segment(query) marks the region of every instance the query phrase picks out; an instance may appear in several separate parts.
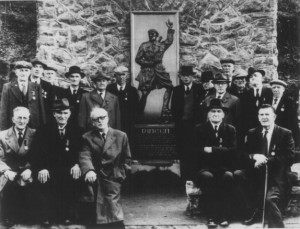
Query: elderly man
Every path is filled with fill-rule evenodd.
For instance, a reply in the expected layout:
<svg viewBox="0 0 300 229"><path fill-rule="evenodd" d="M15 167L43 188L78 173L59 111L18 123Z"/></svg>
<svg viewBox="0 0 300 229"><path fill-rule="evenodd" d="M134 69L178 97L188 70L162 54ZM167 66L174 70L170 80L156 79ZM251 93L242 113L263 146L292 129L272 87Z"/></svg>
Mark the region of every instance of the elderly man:
<svg viewBox="0 0 300 229"><path fill-rule="evenodd" d="M4 219L6 224L11 225L15 223L21 223L28 222L28 220L32 219L30 215L32 212L30 206L32 199L31 200L32 190L31 186L32 180L32 173L30 159L30 153L32 140L36 130L27 127L30 118L30 114L28 109L24 107L16 107L13 111L13 116L12 118L13 126L6 130L0 132L0 172L8 181L3 191L3 200L2 207L4 211Z"/></svg>
<svg viewBox="0 0 300 229"><path fill-rule="evenodd" d="M60 96L62 98L66 98L68 99L71 106L73 107L70 119L69 118L69 122L73 125L78 125L78 120L80 104L81 99L84 93L88 92L81 87L80 88L80 83L82 79L85 75L80 68L81 67L75 66L71 66L68 71L65 75L71 82L69 88L65 89L62 90Z"/></svg>
<svg viewBox="0 0 300 229"><path fill-rule="evenodd" d="M97 72L95 77L92 80L96 86L95 90L88 93L83 94L80 102L79 111L78 122L80 127L81 127L85 130L89 130L93 125L89 117L90 111L91 113L92 108L96 107L100 107L105 109L108 113L109 119L109 126L113 128L120 129L121 127L120 114L120 110L118 97L107 91L107 87L110 80L110 77L101 72Z"/></svg>
<svg viewBox="0 0 300 229"><path fill-rule="evenodd" d="M245 150L246 153L249 157L249 165L246 174L249 179L248 183L254 189L250 191L248 186L248 193L254 196L248 201L248 205L253 207L251 215L244 223L249 225L261 219L261 210L263 206L263 200L266 182L267 182L266 203L265 215L269 227L273 227L280 228L284 227L282 215L280 210L289 189L288 178L288 172L292 164L294 143L291 131L276 125L275 122L276 116L274 108L268 104L264 104L259 108L258 117L260 124L259 126L253 129L249 130L246 143ZM266 176L266 170L268 171L268 175Z"/></svg>
<svg viewBox="0 0 300 229"><path fill-rule="evenodd" d="M57 76L57 69L51 66L46 66L44 70L44 78L48 81L49 81L51 85L59 86L59 84Z"/></svg>
<svg viewBox="0 0 300 229"><path fill-rule="evenodd" d="M48 224L51 222L70 224L75 217L74 205L78 199L79 184L78 180L81 175L80 168L78 162L78 152L81 146L81 137L82 133L80 129L70 125L68 121L71 115L71 107L67 99L63 98L63 99L55 101L52 108L53 115L55 119L55 123L50 123L43 126L38 129L33 143L34 163L34 169L37 174L38 186L42 194L40 206L41 215L43 224Z"/></svg>
<svg viewBox="0 0 300 229"><path fill-rule="evenodd" d="M248 73L244 70L243 69L239 69L235 71L233 75L233 83L231 87L228 91L231 94L239 98L240 99L245 93L245 92L249 90L249 88L246 81Z"/></svg>
<svg viewBox="0 0 300 229"><path fill-rule="evenodd" d="M222 72L227 79L228 81L228 89L230 89L232 85L233 76L235 68L235 61L231 59L223 59L219 62L221 63L222 71Z"/></svg>
<svg viewBox="0 0 300 229"><path fill-rule="evenodd" d="M127 133L128 136L131 137L131 133L133 125L137 120L138 99L139 101L138 94L136 88L130 85L129 72L127 67L123 66L120 66L114 69L114 73L116 78L116 83L108 85L107 90L117 96L119 100L120 109L121 125L121 130Z"/></svg>
<svg viewBox="0 0 300 229"><path fill-rule="evenodd" d="M228 111L225 116L224 121L225 123L230 124L236 127L237 128L239 128L240 122L240 103L239 99L235 96L231 95L227 90L229 80L221 73L217 73L214 78L213 81L216 90L214 94L207 96L205 100L206 106L209 106L211 100L217 98L221 100L223 105L228 108Z"/></svg>
<svg viewBox="0 0 300 229"><path fill-rule="evenodd" d="M298 124L297 109L297 104L294 100L287 96L285 92L287 85L284 81L280 80L274 80L269 83L271 84L273 95L272 101L272 105L275 110L276 115L275 124L288 129L292 131L293 137L295 142L295 146L298 147L300 142L299 128Z"/></svg>
<svg viewBox="0 0 300 229"><path fill-rule="evenodd" d="M196 144L199 157L200 169L197 174L196 183L198 187L200 187L204 194L206 212L208 217L208 222L207 224L209 228L213 228L217 227L216 221L223 227L227 227L229 224L230 202L232 198L233 182L233 175L234 163L236 160L236 132L234 127L228 124L223 121L225 114L228 110L219 99L212 99L208 107L208 121L196 128Z"/></svg>
<svg viewBox="0 0 300 229"><path fill-rule="evenodd" d="M28 108L30 112L31 118L30 117L29 127L36 128L46 122L46 119L42 95L42 91L41 86L28 81L31 71L32 66L31 63L24 61L19 61L15 63L14 69L17 79L11 82L4 84L1 98L0 117L0 129L3 130L7 129L12 126L12 122L11 118L13 115L13 109L19 106L23 106Z"/></svg>
<svg viewBox="0 0 300 229"><path fill-rule="evenodd" d="M109 118L107 111L105 109L96 107L92 109L90 116L93 125L93 129L83 135L83 147L79 154L79 159L80 165L85 181L92 185L90 188L90 200L95 204L96 224L101 224L104 228L108 227L116 229L119 228L125 228L123 221L123 212L119 202L122 183L126 176L126 169L130 168L130 163L131 155L127 135L119 130L113 129L108 126Z"/></svg>

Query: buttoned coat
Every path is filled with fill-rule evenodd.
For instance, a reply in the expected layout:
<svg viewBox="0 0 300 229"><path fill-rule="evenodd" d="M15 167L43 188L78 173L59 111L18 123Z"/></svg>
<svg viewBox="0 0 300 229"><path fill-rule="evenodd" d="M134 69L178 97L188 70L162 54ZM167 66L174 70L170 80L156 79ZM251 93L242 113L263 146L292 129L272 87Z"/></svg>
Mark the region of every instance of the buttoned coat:
<svg viewBox="0 0 300 229"><path fill-rule="evenodd" d="M30 156L30 150L32 141L35 134L35 130L30 128L26 129L24 134L23 141L21 146L19 146L18 139L12 127L0 132L0 174L7 170L11 170L17 173L17 174L21 174L25 169L31 169Z"/></svg>
<svg viewBox="0 0 300 229"><path fill-rule="evenodd" d="M0 129L3 130L7 129L13 125L12 120L13 113L13 109L19 106L24 106L28 108L30 112L30 118L29 127L34 128L38 127L46 122L46 117L43 100L42 95L42 90L40 86L34 83L28 82L28 88L26 97L23 97L22 93L19 88L17 81L15 81L4 84L1 100L0 115Z"/></svg>
<svg viewBox="0 0 300 229"><path fill-rule="evenodd" d="M241 112L240 101L236 96L229 94L231 93L226 92L221 100L223 106L228 108L228 112L226 113L223 121L228 124L230 124L234 126L235 128L239 129L240 127L241 120L240 116ZM216 98L216 92L215 94L208 96L207 96L205 100L206 106L209 106L211 100Z"/></svg>
<svg viewBox="0 0 300 229"><path fill-rule="evenodd" d="M294 142L291 131L276 125L275 124L271 139L268 152L266 156L268 157L268 169L269 187L274 186L279 189L281 194L283 194L287 191L288 183L288 172L293 162L294 152ZM246 141L245 148L246 155L259 154L264 154L266 153L261 151L264 149L263 142L262 127L260 126L253 129L249 130ZM254 160L250 160L250 170L254 168ZM255 181L253 182L258 182L259 179L265 179L263 175L263 177L254 177Z"/></svg>
<svg viewBox="0 0 300 229"><path fill-rule="evenodd" d="M87 93L83 94L83 95L80 102L79 113L78 122L79 126L83 128L84 130L88 130L92 128L92 124L90 118L90 113L93 107L99 107L103 108L107 111L109 119L109 126L116 129L120 129L121 127L120 114L119 102L117 96L116 96L111 93L107 91L105 92L105 96L104 100L101 100L100 96L97 92L97 90Z"/></svg>
<svg viewBox="0 0 300 229"><path fill-rule="evenodd" d="M84 177L88 171L92 170L96 172L98 180L96 184L97 188L93 190L90 186L89 192L85 198L86 201L96 202L97 223L102 224L120 221L123 220L123 212L119 202L122 181L124 180L126 176L125 171L131 156L128 140L126 133L115 129L109 128L107 135L105 140L101 137L99 131L95 129L93 129L83 135L83 147L79 154L79 163ZM97 189L97 193L93 192Z"/></svg>

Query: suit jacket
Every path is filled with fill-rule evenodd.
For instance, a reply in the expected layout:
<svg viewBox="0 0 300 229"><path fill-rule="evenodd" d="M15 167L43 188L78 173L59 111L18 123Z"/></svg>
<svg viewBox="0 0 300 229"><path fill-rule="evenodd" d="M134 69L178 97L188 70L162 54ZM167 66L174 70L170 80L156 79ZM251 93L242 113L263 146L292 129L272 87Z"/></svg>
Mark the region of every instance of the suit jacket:
<svg viewBox="0 0 300 229"><path fill-rule="evenodd" d="M297 104L290 98L286 95L283 95L280 101L279 102L275 112L276 112L276 118L275 123L279 126L283 127L292 131L293 136L295 143L296 146L299 146L300 141L299 128L298 123Z"/></svg>
<svg viewBox="0 0 300 229"><path fill-rule="evenodd" d="M209 121L196 127L196 151L198 152L199 158L200 169L203 170L217 171L222 170L232 170L236 167L235 163L237 158L237 153L236 149L237 145L236 134L235 128L231 125L222 122L219 127L218 134L218 138L217 138L213 127ZM212 147L212 153L204 153L204 147Z"/></svg>
<svg viewBox="0 0 300 229"><path fill-rule="evenodd" d="M78 153L81 146L81 139L82 133L81 129L75 127L68 124L66 125L64 139L60 137L57 123L48 123L37 130L35 139L34 140L32 148L33 154L33 166L36 173L43 169L47 169L50 173L50 178L56 179L59 176L63 176L61 174L70 175L70 169L76 164L78 164Z"/></svg>
<svg viewBox="0 0 300 229"><path fill-rule="evenodd" d="M3 88L1 100L0 117L0 129L3 130L7 129L13 125L11 118L12 118L13 114L13 109L19 106L24 106L28 108L30 112L30 118L29 127L36 128L46 122L46 118L43 100L42 95L42 91L41 86L34 83L28 82L28 86L27 95L23 96L19 88L17 81L13 81L5 84Z"/></svg>
<svg viewBox="0 0 300 229"><path fill-rule="evenodd" d="M275 125L271 138L271 140L267 156L268 158L268 166L269 186L278 186L282 194L286 188L288 184L288 172L293 162L293 158L294 154L293 150L294 148L294 143L291 131L281 127ZM265 154L262 152L263 146L262 126L260 126L253 129L249 130L245 146L245 151L247 155L260 154ZM250 170L254 168L254 160L250 160ZM259 179L257 176L255 179Z"/></svg>
<svg viewBox="0 0 300 229"><path fill-rule="evenodd" d="M127 83L123 91L119 91L115 82L114 84L112 84L108 85L107 90L118 97L120 108L121 128L121 130L125 132L129 135L133 126L137 119L137 111L139 98L138 96L137 89L134 87L128 84Z"/></svg>
<svg viewBox="0 0 300 229"><path fill-rule="evenodd" d="M258 108L263 104L271 104L272 102L272 96L273 96L271 88L265 87L263 87L259 101L259 105L257 107L256 103L256 99L254 96L254 89L252 88L248 91L241 97L242 117L242 124L243 132L246 133L249 129L254 128L260 125L259 121L258 120Z"/></svg>
<svg viewBox="0 0 300 229"><path fill-rule="evenodd" d="M242 96L249 90L250 90L249 86L246 84L245 88L241 91L237 89L239 88L234 84L232 84L230 88L227 89L229 90L227 90L230 94L235 96L239 98L240 100Z"/></svg>
<svg viewBox="0 0 300 229"><path fill-rule="evenodd" d="M19 146L17 137L14 131L13 127L8 129L0 132L0 173L2 173L9 169L19 174L23 172L23 171L27 169L31 169L30 157L31 153L31 145L33 138L35 134L35 130L30 128L26 129L24 134L23 141L21 146Z"/></svg>
<svg viewBox="0 0 300 229"><path fill-rule="evenodd" d="M82 96L85 92L86 93L88 92L86 91L80 87L79 88L76 94L77 95L73 95L70 88L66 89L62 89L59 96L61 98L66 98L68 99L70 104L73 108L72 107L72 112L70 117L69 122L71 125L78 125L78 119L80 103Z"/></svg>
<svg viewBox="0 0 300 229"><path fill-rule="evenodd" d="M173 92L171 104L171 108L172 114L176 124L180 123L184 114L184 97L185 89L183 83L182 85L176 86L173 90ZM203 113L201 108L203 101L205 97L205 91L202 86L201 84L194 84L193 82L192 86L193 100L193 112L194 116L192 121L196 123L202 121L203 119L202 115Z"/></svg>
<svg viewBox="0 0 300 229"><path fill-rule="evenodd" d="M120 115L120 111L118 97L107 91L106 90L105 97L103 103L101 103L100 95L98 95L97 90L87 93L83 94L83 95L80 102L79 113L78 122L79 126L83 128L84 130L91 129L92 126L90 118L90 113L93 107L101 107L105 109L108 113L109 121L109 126L113 128L119 129L121 128Z"/></svg>
<svg viewBox="0 0 300 229"><path fill-rule="evenodd" d="M226 113L223 121L228 124L230 124L234 126L238 129L240 128L240 123L241 121L240 116L241 110L240 105L240 101L237 97L230 94L231 93L226 92L222 99L222 104L229 109L228 113L227 114ZM208 96L205 100L206 106L209 106L211 100L216 98L216 92L215 94Z"/></svg>

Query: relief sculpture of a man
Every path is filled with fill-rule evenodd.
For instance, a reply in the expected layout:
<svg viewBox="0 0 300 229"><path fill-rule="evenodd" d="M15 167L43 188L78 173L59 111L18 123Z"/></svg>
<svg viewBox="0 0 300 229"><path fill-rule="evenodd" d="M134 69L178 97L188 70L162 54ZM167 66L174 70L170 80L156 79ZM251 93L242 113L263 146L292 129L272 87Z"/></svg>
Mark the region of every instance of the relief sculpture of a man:
<svg viewBox="0 0 300 229"><path fill-rule="evenodd" d="M166 115L169 111L168 106L173 85L172 84L169 73L166 70L162 63L164 54L167 49L172 45L175 31L173 28L173 24L169 19L166 23L168 28L167 33L167 37L163 42L161 37L156 29L149 29L148 31L149 41L142 43L139 48L135 60L135 62L141 66L140 71L135 79L139 82L138 90L143 94L140 100L140 105L139 109L140 113L143 113L146 105L147 98L151 91L152 90L157 89L166 88L163 100L162 116Z"/></svg>

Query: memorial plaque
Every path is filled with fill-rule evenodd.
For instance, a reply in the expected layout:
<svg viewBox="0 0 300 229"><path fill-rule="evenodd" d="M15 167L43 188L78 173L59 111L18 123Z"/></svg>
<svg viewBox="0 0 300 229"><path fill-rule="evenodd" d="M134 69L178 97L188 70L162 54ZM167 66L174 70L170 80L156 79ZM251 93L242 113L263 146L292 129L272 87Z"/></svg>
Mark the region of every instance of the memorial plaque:
<svg viewBox="0 0 300 229"><path fill-rule="evenodd" d="M133 136L134 142L134 146L133 155L134 159L138 159L149 160L149 159L170 160L177 159L177 153L176 142L175 129L174 124L138 124L134 126L134 132Z"/></svg>

